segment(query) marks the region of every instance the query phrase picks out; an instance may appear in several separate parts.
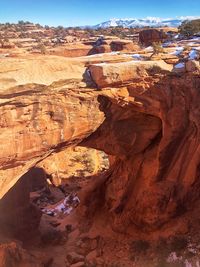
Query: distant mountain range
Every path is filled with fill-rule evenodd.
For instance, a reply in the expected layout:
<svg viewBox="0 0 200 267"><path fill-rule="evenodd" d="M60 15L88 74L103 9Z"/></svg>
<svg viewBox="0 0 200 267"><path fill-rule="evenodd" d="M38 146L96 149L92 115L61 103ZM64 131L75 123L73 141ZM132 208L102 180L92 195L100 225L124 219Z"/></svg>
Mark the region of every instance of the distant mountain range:
<svg viewBox="0 0 200 267"><path fill-rule="evenodd" d="M164 26L173 27L177 27L185 20L191 20L195 19L200 18L200 16L198 17L187 16L185 17L181 17L165 19L160 18L156 17L149 17L142 19L131 18L119 19L114 18L102 23L101 23L91 27L95 29L102 28L115 27L120 26L126 28L146 27L148 26L151 27L160 27Z"/></svg>

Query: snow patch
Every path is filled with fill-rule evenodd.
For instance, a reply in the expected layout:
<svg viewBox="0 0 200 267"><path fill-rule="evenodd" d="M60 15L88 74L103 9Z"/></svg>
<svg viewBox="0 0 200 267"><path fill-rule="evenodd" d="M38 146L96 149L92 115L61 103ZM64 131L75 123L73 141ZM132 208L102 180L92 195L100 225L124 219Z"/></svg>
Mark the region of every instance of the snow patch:
<svg viewBox="0 0 200 267"><path fill-rule="evenodd" d="M174 66L174 67L178 69L184 68L185 67L185 63L179 63Z"/></svg>
<svg viewBox="0 0 200 267"><path fill-rule="evenodd" d="M194 37L189 40L197 41L200 41L200 37Z"/></svg>
<svg viewBox="0 0 200 267"><path fill-rule="evenodd" d="M4 58L9 57L10 54L6 53L8 54L0 54L0 58Z"/></svg>
<svg viewBox="0 0 200 267"><path fill-rule="evenodd" d="M168 257L167 260L168 263L173 263L174 262L181 261L182 260L182 256L178 257L176 253L177 252L171 252Z"/></svg>
<svg viewBox="0 0 200 267"><path fill-rule="evenodd" d="M142 60L142 56L139 54L134 54L133 53L132 58L139 60Z"/></svg>
<svg viewBox="0 0 200 267"><path fill-rule="evenodd" d="M174 39L178 39L180 36L180 34L178 34L174 36Z"/></svg>
<svg viewBox="0 0 200 267"><path fill-rule="evenodd" d="M151 46L148 47L143 50L151 52L153 51L153 47Z"/></svg>
<svg viewBox="0 0 200 267"><path fill-rule="evenodd" d="M120 26L125 28L125 27L129 28L140 27L148 26L153 27L166 26L173 27L177 27L185 20L190 20L195 19L200 17L186 16L188 17L165 18L154 17L138 18L123 18L121 19L113 18L109 20L96 25L91 28L93 28L97 29L98 28L102 28L115 27Z"/></svg>
<svg viewBox="0 0 200 267"><path fill-rule="evenodd" d="M170 46L173 42L169 41L164 43L163 43L162 47L166 47Z"/></svg>
<svg viewBox="0 0 200 267"><path fill-rule="evenodd" d="M193 60L198 58L199 55L198 54L197 50L194 49L190 51L189 56L189 60Z"/></svg>
<svg viewBox="0 0 200 267"><path fill-rule="evenodd" d="M46 209L46 208L41 210L48 215L53 216L57 216L59 214L65 214L69 215L73 210L73 209L79 205L80 201L80 200L77 195L73 194L69 194L64 200L53 208Z"/></svg>
<svg viewBox="0 0 200 267"><path fill-rule="evenodd" d="M181 54L183 52L184 48L182 47L177 47L176 50L170 53L172 55L176 55L177 56Z"/></svg>

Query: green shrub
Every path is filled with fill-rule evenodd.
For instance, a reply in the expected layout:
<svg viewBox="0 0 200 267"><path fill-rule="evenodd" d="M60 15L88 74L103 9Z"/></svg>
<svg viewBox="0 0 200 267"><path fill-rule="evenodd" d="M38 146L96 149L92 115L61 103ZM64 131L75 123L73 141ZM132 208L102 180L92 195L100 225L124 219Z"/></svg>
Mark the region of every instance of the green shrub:
<svg viewBox="0 0 200 267"><path fill-rule="evenodd" d="M152 45L153 49L153 53L154 55L157 54L164 52L164 50L162 46L162 43L160 42L153 42Z"/></svg>
<svg viewBox="0 0 200 267"><path fill-rule="evenodd" d="M195 34L200 32L200 19L195 19L197 20L188 21L184 21L179 28L180 33L186 36L191 36Z"/></svg>
<svg viewBox="0 0 200 267"><path fill-rule="evenodd" d="M46 54L47 50L46 52L46 48L44 44L39 44L39 47L41 54Z"/></svg>

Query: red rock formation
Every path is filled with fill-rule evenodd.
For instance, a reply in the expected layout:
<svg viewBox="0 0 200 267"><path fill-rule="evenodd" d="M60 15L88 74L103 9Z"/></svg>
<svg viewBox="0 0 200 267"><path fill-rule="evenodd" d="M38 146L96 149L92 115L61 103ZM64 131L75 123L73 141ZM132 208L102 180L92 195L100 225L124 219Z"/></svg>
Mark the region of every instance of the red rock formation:
<svg viewBox="0 0 200 267"><path fill-rule="evenodd" d="M20 179L8 192L0 201L0 238L2 234L8 236L14 237L22 240L26 240L39 232L37 230L40 220L41 216L41 211L37 207L32 204L30 204L29 197L32 185L35 186L36 181L39 177L35 175L39 173L31 170L20 178ZM34 184L32 184L33 178L34 180Z"/></svg>
<svg viewBox="0 0 200 267"><path fill-rule="evenodd" d="M132 41L124 40L115 40L111 42L110 46L112 51L133 51L137 50L136 48L135 50L136 46Z"/></svg>
<svg viewBox="0 0 200 267"><path fill-rule="evenodd" d="M148 46L152 45L153 42L161 42L167 38L166 32L165 34L163 31L160 31L156 29L149 29L147 30L143 30L139 32L139 39L140 43L146 46Z"/></svg>
<svg viewBox="0 0 200 267"><path fill-rule="evenodd" d="M132 41L128 40L119 40L121 39L113 40L107 40L99 39L94 45L94 47L90 50L89 54L91 55L101 53L107 53L113 51L113 52L117 51L130 52L137 51L139 50L139 46Z"/></svg>
<svg viewBox="0 0 200 267"><path fill-rule="evenodd" d="M104 119L104 113L99 110L99 103L95 95L72 92L69 95L69 89L65 89L61 85L61 88L53 86L49 88L44 86L32 85L26 86L22 86L6 91L0 95L0 110L3 115L0 119L1 132L0 135L0 175L1 179L0 188L0 197L4 196L6 193L17 181L30 168L53 152L73 144L77 144L97 129Z"/></svg>
<svg viewBox="0 0 200 267"><path fill-rule="evenodd" d="M160 74L162 72L167 72L171 71L173 67L161 60L159 61L141 61L138 65L138 61L124 62L107 64L107 63L98 64L94 64L89 67L92 77L92 78L98 87L99 88L101 88L111 86L118 86L128 82L130 82L135 79L142 79L145 77L149 76L149 74L157 73L159 70Z"/></svg>
<svg viewBox="0 0 200 267"><path fill-rule="evenodd" d="M14 243L16 242L12 242L10 243L0 244L0 266L3 267L41 267L45 265L41 263L39 263L39 262L35 257L31 255L20 246L21 245Z"/></svg>
<svg viewBox="0 0 200 267"><path fill-rule="evenodd" d="M164 77L150 81L143 87L138 83L133 83L127 86L127 93L128 97L123 97L119 95L119 91L114 93L109 98L105 97L101 98L102 106L106 113L106 119L99 129L88 138L84 145L91 146L97 149L102 149L108 154L115 156L115 160L112 164L112 169L107 181L104 185L105 191L105 207L110 211L115 229L122 231L127 231L128 227L135 225L144 229L156 229L166 222L191 208L195 200L199 199L199 165L200 161L199 122L200 109L198 104L200 97L199 91L200 79L198 75L194 76L189 75L184 77Z"/></svg>
<svg viewBox="0 0 200 267"><path fill-rule="evenodd" d="M53 86L47 89L46 87L37 85L27 85L4 91L0 96L0 109L2 115L0 119L1 130L0 137L0 210L0 224L0 230L8 233L21 239L31 235L37 227L41 214L29 202L29 195L30 189L27 183L27 175L24 175L31 167L55 151L59 151L70 145L78 143L93 132L101 124L104 119L104 114L99 108L99 103L97 99L94 95L73 92L69 93L68 89L64 91L62 85L60 89ZM20 179L19 183L16 182Z"/></svg>
<svg viewBox="0 0 200 267"><path fill-rule="evenodd" d="M54 55L68 57L78 57L87 56L90 51L92 48L92 46L86 46L84 47L71 48L63 49L65 48L56 49L52 49L50 52L51 55Z"/></svg>
<svg viewBox="0 0 200 267"><path fill-rule="evenodd" d="M110 45L109 45L101 44L103 45L95 46L89 51L89 55L91 55L103 53L108 53L112 51L110 47Z"/></svg>
<svg viewBox="0 0 200 267"><path fill-rule="evenodd" d="M8 41L2 41L1 44L1 48L6 49L10 49L15 48L15 44Z"/></svg>
<svg viewBox="0 0 200 267"><path fill-rule="evenodd" d="M126 86L107 88L101 91L93 91L76 93L71 90L49 88L37 89L37 86L28 86L29 90L13 91L1 95L1 106L2 114L1 119L2 131L0 135L1 152L0 156L1 168L0 173L4 175L4 181L1 185L1 195L5 194L8 190L26 170L51 153L72 144L80 143L83 139L82 145L102 150L112 156L112 164L107 177L99 180L101 191L100 195L95 195L96 201L86 203L89 208L91 203L98 213L99 208L95 207L100 199L104 209L108 213L113 226L116 230L124 232L136 225L143 229L156 229L176 216L178 216L192 206L195 200L199 198L199 126L199 119L200 111L199 104L200 96L199 92L200 80L199 75L185 73L183 77L175 76L167 72L157 74L142 73L132 80L126 80ZM9 170L17 169L16 175L9 177ZM114 73L115 69L110 68L110 72ZM3 140L7 140L6 146Z"/></svg>

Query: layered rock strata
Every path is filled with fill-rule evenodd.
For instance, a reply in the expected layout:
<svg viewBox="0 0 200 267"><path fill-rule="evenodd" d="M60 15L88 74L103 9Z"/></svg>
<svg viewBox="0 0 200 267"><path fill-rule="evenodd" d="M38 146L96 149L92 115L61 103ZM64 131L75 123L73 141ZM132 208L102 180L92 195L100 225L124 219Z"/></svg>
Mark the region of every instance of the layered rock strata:
<svg viewBox="0 0 200 267"><path fill-rule="evenodd" d="M109 174L103 181L101 195L94 196L101 199L101 203L104 211L108 213L114 229L124 232L134 225L146 230L157 229L174 217L179 216L192 206L199 197L199 165L200 161L199 138L199 119L200 111L199 104L200 96L199 92L200 84L200 78L198 74L185 74L181 76L167 71L150 74L145 70L152 68L149 66L142 69L140 77L135 75L132 79L125 79L126 83L115 87L111 81L99 86L113 85L100 91L90 90L86 92L61 89L49 87L41 87L30 85L13 89L1 95L1 126L2 130L0 135L1 191L2 197L29 168L50 154L73 144L81 143L82 146L90 147L101 150L112 156L112 162ZM102 72L115 73L115 68L108 71L106 64ZM93 79L98 76L95 72L91 74Z"/></svg>

